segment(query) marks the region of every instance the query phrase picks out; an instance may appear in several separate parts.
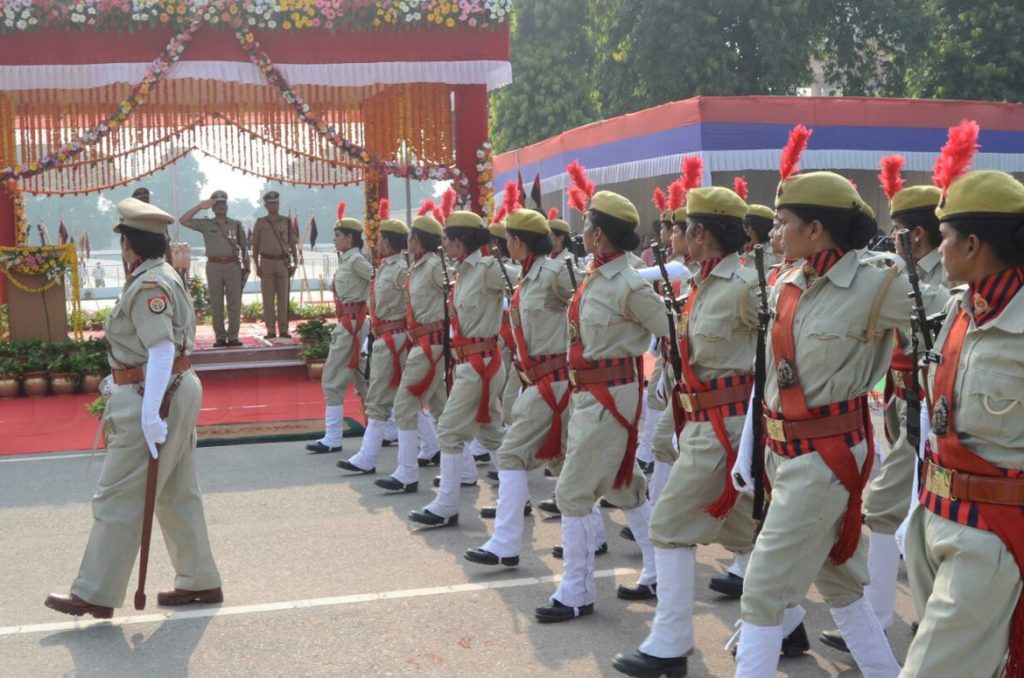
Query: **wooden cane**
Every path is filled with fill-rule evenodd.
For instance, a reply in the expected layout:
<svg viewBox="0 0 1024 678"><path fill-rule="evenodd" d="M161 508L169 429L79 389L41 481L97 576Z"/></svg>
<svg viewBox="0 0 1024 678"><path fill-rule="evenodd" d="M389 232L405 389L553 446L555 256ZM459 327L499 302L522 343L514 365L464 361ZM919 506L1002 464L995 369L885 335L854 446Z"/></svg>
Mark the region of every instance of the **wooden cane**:
<svg viewBox="0 0 1024 678"><path fill-rule="evenodd" d="M147 573L149 552L152 530L159 460L161 446L156 444L158 458L150 456L147 473L147 479L145 496L139 568L138 586L134 599L135 610L144 610L146 603L145 586Z"/></svg>

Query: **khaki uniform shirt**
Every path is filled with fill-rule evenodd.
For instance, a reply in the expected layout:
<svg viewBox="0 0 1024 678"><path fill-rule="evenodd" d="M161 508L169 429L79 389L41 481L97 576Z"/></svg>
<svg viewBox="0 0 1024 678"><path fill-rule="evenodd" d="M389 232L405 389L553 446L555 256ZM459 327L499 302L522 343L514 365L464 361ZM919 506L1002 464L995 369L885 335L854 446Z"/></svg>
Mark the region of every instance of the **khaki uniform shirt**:
<svg viewBox="0 0 1024 678"><path fill-rule="evenodd" d="M370 282L373 270L372 266L357 248L352 248L341 254L337 269L334 275L333 284L335 297L339 303L351 303L367 300Z"/></svg>
<svg viewBox="0 0 1024 678"><path fill-rule="evenodd" d="M438 255L431 253L422 256L410 266L408 291L407 300L412 308L414 321L422 325L442 321L444 317L444 280L442 268L443 264L441 259Z"/></svg>
<svg viewBox="0 0 1024 678"><path fill-rule="evenodd" d="M174 343L177 355L188 355L193 350L196 327L192 301L179 276L163 259L150 259L141 264L128 279L118 300L105 324L105 334L110 345L109 354L111 368L144 366L148 359L148 348L161 341L168 340Z"/></svg>
<svg viewBox="0 0 1024 678"><path fill-rule="evenodd" d="M652 334L659 337L668 336L669 328L664 303L648 282L644 281L631 266L627 255L615 259L589 273L580 305L580 331L584 349L584 359L591 361L603 359L634 357L642 355L650 345Z"/></svg>
<svg viewBox="0 0 1024 678"><path fill-rule="evenodd" d="M207 257L232 257L237 258L244 264L248 262L248 245L246 233L237 219L225 218L225 223L220 223L214 218L193 218L185 227L203 234L205 250Z"/></svg>
<svg viewBox="0 0 1024 678"><path fill-rule="evenodd" d="M794 325L796 373L808 407L818 407L863 396L879 381L889 367L894 329L909 331L911 306L909 282L896 258L891 256L864 257L863 253L855 250L845 254L824 276L809 281L803 266L785 272L771 292L771 307L776 309L780 291L788 284L796 284L804 290L795 313ZM764 402L773 410L781 409L778 384L777 365L773 350L770 326L767 347L767 373Z"/></svg>
<svg viewBox="0 0 1024 678"><path fill-rule="evenodd" d="M290 219L280 214L275 217L268 215L258 218L254 226L252 238L252 248L253 256L268 255L278 257L283 256L290 257L296 245L292 236ZM273 232L277 231L277 237Z"/></svg>
<svg viewBox="0 0 1024 678"><path fill-rule="evenodd" d="M941 262L941 256L937 248L936 248L917 261L917 269L920 282L924 285L949 287L949 282L944 267Z"/></svg>
<svg viewBox="0 0 1024 678"><path fill-rule="evenodd" d="M498 335L501 326L503 306L502 301L506 288L504 279L497 261L492 256L483 256L478 250L471 253L456 265L457 277L454 293L453 317L458 316L460 335L464 337L493 337Z"/></svg>
<svg viewBox="0 0 1024 678"><path fill-rule="evenodd" d="M531 357L563 353L568 341L567 318L566 311L573 293L568 271L561 262L540 256L533 264L527 274L519 280L519 309L521 329L526 344L525 351Z"/></svg>
<svg viewBox="0 0 1024 678"><path fill-rule="evenodd" d="M409 276L409 268L402 254L394 254L382 260L374 281L374 296L370 299L370 303L378 320L383 321L399 320L405 318L405 300L404 296L406 280Z"/></svg>

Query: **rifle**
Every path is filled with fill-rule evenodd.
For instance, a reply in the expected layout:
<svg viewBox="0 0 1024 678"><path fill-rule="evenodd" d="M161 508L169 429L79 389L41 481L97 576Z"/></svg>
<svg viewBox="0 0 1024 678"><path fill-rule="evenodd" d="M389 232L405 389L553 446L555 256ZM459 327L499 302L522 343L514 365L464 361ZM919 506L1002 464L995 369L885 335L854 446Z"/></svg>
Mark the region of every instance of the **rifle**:
<svg viewBox="0 0 1024 678"><path fill-rule="evenodd" d="M682 375L681 368L681 358L678 345L674 316L682 311L680 305L673 295L671 281L666 265L666 254L662 246L658 243L652 243L651 248L662 277L664 288L663 298L666 308L666 312L669 320L670 362L677 385L681 380Z"/></svg>
<svg viewBox="0 0 1024 678"><path fill-rule="evenodd" d="M574 294L578 288L578 285L576 275L576 269L574 265L574 256L565 256L564 262L569 274Z"/></svg>
<svg viewBox="0 0 1024 678"><path fill-rule="evenodd" d="M506 267L502 258L500 248L495 247L491 247L492 256L498 261L502 275L505 281L506 289L506 295L510 300L514 294L514 288Z"/></svg>
<svg viewBox="0 0 1024 678"><path fill-rule="evenodd" d="M366 362L363 373L364 379L368 382L370 378L373 347L375 340L372 329L372 315L368 315L367 322L371 322L370 328L368 332L367 339L368 344ZM372 291L374 281L377 274L377 269L371 266L371 275L370 288ZM368 305L376 300L368 300ZM357 350L354 345L352 350Z"/></svg>
<svg viewBox="0 0 1024 678"><path fill-rule="evenodd" d="M583 237L579 234L576 234L569 237L570 244L569 251L573 258L575 266L579 268L579 252L584 249Z"/></svg>
<svg viewBox="0 0 1024 678"><path fill-rule="evenodd" d="M451 323L449 305L449 301L452 289L452 284L449 276L447 259L442 248L439 246L437 250L442 265L444 297L443 302L443 330L442 345L444 364L444 377L446 393L450 393L451 385L451 366L450 351L451 345Z"/></svg>
<svg viewBox="0 0 1024 678"><path fill-rule="evenodd" d="M758 296L759 300L755 362L755 376L752 409L752 428L754 449L751 462L751 474L754 484L754 491L752 516L757 522L764 519L766 508L765 503L764 474L763 411L764 388L766 377L766 345L769 321L773 315L768 304L768 291L764 257L765 253L765 245L759 244L754 247L755 266L758 279Z"/></svg>

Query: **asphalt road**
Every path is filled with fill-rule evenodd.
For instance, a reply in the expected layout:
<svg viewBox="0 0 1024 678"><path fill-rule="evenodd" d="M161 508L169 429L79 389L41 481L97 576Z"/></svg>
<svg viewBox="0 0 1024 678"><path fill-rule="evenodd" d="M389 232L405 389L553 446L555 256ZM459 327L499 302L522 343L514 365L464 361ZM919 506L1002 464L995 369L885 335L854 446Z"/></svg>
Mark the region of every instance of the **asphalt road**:
<svg viewBox="0 0 1024 678"><path fill-rule="evenodd" d="M155 591L171 586L173 576L159 531L155 530L149 576L150 607L139 613L130 607L135 581L129 585L128 606L116 611L113 622L79 624L42 606L48 592L66 592L76 573L91 523L89 502L103 458L62 454L0 459L0 675L21 677L220 676L616 676L609 663L616 652L634 650L647 633L654 605L624 602L615 598L616 585L634 582L641 562L638 547L616 536L624 519L618 510L605 510L611 553L597 558L598 597L596 614L564 625L538 625L532 611L552 593L562 566L549 552L559 541L558 521L535 516L526 520L526 546L518 569L488 568L465 562L462 553L485 542L491 522L480 520L475 507L493 504L497 492L488 482L464 491L459 528L412 530L405 514L429 502L434 468L423 471L419 494L390 496L373 486L371 475L348 479L333 465L340 455L307 455L297 443L204 448L197 453L211 540L224 582L225 604L175 613L155 606ZM734 662L723 649L739 613L738 601L724 600L707 590L707 580L730 563L729 555L718 546L698 549L696 628L697 648L690 659L690 676L731 676ZM822 629L834 628L827 609L813 587L806 605L813 652L801 658L781 661L780 672L788 676L858 676L849 656L827 649L814 640ZM888 633L899 661L905 656L913 613L904 578L899 585L898 620ZM551 494L554 482L538 474L530 479L534 502ZM394 451L384 450L380 467L386 473L394 463ZM357 440L346 440L347 454L357 450Z"/></svg>

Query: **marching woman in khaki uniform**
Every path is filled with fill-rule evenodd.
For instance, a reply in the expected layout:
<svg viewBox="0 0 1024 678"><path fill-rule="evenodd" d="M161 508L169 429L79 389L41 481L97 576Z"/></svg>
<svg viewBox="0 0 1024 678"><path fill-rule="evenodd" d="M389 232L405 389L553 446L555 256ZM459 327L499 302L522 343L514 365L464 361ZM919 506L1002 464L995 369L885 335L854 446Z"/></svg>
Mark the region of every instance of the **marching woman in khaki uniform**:
<svg viewBox="0 0 1024 678"><path fill-rule="evenodd" d="M387 490L415 492L418 488L419 474L418 456L420 431L433 428L433 420L441 415L447 398L443 352L443 338L447 329L444 324L444 263L439 252L443 232L441 224L426 213L430 210L425 206L412 224L408 241L408 251L413 260L405 286L407 340L409 348L393 407L398 428L397 467L389 478L376 480L374 484Z"/></svg>
<svg viewBox="0 0 1024 678"><path fill-rule="evenodd" d="M361 253L363 226L359 220L344 216L345 202L338 206L338 220L334 226L334 243L340 256L333 280L333 287L337 322L331 333L331 345L322 376L322 386L326 404L324 437L305 448L314 453L337 452L342 450L344 422L344 400L350 383L355 382L357 391L365 390L365 381L360 365L360 352L367 333L367 296L374 268ZM340 468L371 474L375 469L364 469L342 460L337 463Z"/></svg>
<svg viewBox="0 0 1024 678"><path fill-rule="evenodd" d="M410 512L409 519L416 523L437 527L458 525L459 491L467 445L476 437L489 449L498 449L501 439L500 389L505 380L498 341L501 323L505 284L497 260L480 252L489 243L490 234L480 216L468 211L456 210L449 215L445 224L445 244L449 257L457 261L455 285L450 300L452 358L454 363L452 386L447 402L437 424L438 437L441 444L441 460L439 490L434 500L421 510Z"/></svg>
<svg viewBox="0 0 1024 678"><path fill-rule="evenodd" d="M551 230L552 251L549 255L550 258L563 262L566 256L571 256L572 252L570 248L571 244L572 233L570 225L565 221L559 218L557 208L550 208L548 214L549 226Z"/></svg>
<svg viewBox="0 0 1024 678"><path fill-rule="evenodd" d="M1021 596L1024 556L1024 291L1024 186L1010 175L995 171L974 171L954 180L944 176L940 183L949 186L937 210L943 239L940 250L949 279L966 282L970 288L953 301L935 345L942 359L928 369L931 422L918 505L912 515L906 541L908 575L917 608L925 610L919 629L910 646L902 676L1024 676L1024 600Z"/></svg>
<svg viewBox="0 0 1024 678"><path fill-rule="evenodd" d="M121 234L122 255L129 271L128 280L105 325L113 382L104 414L107 451L92 507L94 522L82 563L69 595L51 594L45 601L46 606L69 615L111 618L115 607L122 606L133 565L140 548L149 455L159 458L154 515L160 523L176 575L173 591L158 593L159 605L222 602L221 582L210 548L195 465L196 425L203 389L187 358L194 345L195 319L191 299L178 274L163 260L167 245L167 227L175 218L156 207L130 197L116 204L122 221L113 230Z"/></svg>
<svg viewBox="0 0 1024 678"><path fill-rule="evenodd" d="M861 671L867 676L894 676L899 669L882 629L862 593L867 580L867 541L861 539L861 498L875 457L866 395L889 366L893 330L909 328L910 285L893 257L868 259L858 249L865 247L878 230L870 209L847 179L830 171L792 175L799 157L787 146L776 203L786 258L805 260L803 266L788 271L771 292L775 314L769 330L766 354L765 434L769 449L765 465L772 487L771 505L751 557L741 597L742 620L737 657L737 676L772 676L776 672L782 641L803 614L793 613L813 582L821 592ZM733 474L739 476L738 489L751 489L750 462L753 440L743 443ZM802 146L800 131L810 135L801 125L791 135L791 146Z"/></svg>
<svg viewBox="0 0 1024 678"><path fill-rule="evenodd" d="M595 501L602 495L622 509L642 551L644 567L637 587L654 587L656 580L653 550L647 537L650 507L646 499L646 483L634 460L643 395L642 357L653 335L664 338L669 330L663 301L630 265L625 253L639 246L639 216L634 205L625 198L609 191L599 191L591 197L583 236L588 251L595 256L589 271L577 290L568 310L570 379L573 389L566 458L556 486L556 501L562 515L563 577L549 604L536 609L535 616L539 622L564 622L593 612L596 595L594 572L595 535L590 517Z"/></svg>
<svg viewBox="0 0 1024 678"><path fill-rule="evenodd" d="M501 407L503 420L507 425L511 420L511 412L515 401L523 385L517 371L512 368L512 360L515 349L515 345L509 310L503 311L501 329L499 333L502 358L506 376L501 395ZM503 276L507 274L506 288L510 282L514 287L522 269L516 265L510 255L507 242L507 226L503 220L489 225L488 229L492 238L492 253L497 247L497 256L500 256L505 270Z"/></svg>
<svg viewBox="0 0 1024 678"><path fill-rule="evenodd" d="M739 255L747 240L742 226L748 207L738 195L725 187L691 189L687 199L688 221L685 237L690 254L702 268L690 291L678 325L683 382L672 393L679 415L685 420L679 442L680 455L672 467L671 476L654 509L649 532L655 546L658 574L658 605L652 629L636 654L617 656L613 665L620 672L633 676L685 675L688 656L694 647L693 617L696 545L717 542L736 554L752 550L755 532L750 497L737 493L729 476L736 455L753 386L751 356L755 349L757 333L756 275L741 264ZM801 625L792 642L804 652L809 646Z"/></svg>
<svg viewBox="0 0 1024 678"><path fill-rule="evenodd" d="M774 223L775 212L768 206L757 204L750 204L748 213L744 220L744 229L749 240L746 250L741 260L743 265L753 270L755 266L753 247L758 244L765 245L764 257L766 269L770 268L781 261L781 257L774 252L770 244L770 236Z"/></svg>
<svg viewBox="0 0 1024 678"><path fill-rule="evenodd" d="M566 308L573 293L571 280L564 264L546 256L551 251L550 230L545 216L533 210L519 209L508 215L506 224L509 250L515 259L521 262L523 273L511 303L510 313L515 342L515 366L525 386L514 405L510 424L498 453L499 492L494 533L490 540L478 549L466 550L465 559L481 564L513 566L518 565L522 543L524 507L529 498L527 473L547 462L561 457L566 437L570 393L565 349L567 342Z"/></svg>
<svg viewBox="0 0 1024 678"><path fill-rule="evenodd" d="M383 198L379 231L380 265L370 284L369 303L370 329L374 339L371 361L369 385L365 402L367 425L359 451L341 467L359 471L376 468L377 459L385 437L387 421L391 415L396 392L400 383L407 350L404 292L409 273L407 264L402 254L407 245L408 228L402 221L390 218L388 200ZM415 485L411 489L397 488L412 492L419 487Z"/></svg>

